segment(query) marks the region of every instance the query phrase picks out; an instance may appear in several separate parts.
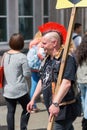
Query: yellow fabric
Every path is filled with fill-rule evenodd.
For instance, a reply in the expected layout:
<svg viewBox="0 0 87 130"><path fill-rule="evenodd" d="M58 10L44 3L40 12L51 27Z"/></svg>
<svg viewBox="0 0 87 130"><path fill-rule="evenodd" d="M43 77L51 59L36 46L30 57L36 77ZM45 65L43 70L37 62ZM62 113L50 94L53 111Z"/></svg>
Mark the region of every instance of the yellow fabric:
<svg viewBox="0 0 87 130"><path fill-rule="evenodd" d="M69 8L74 6L74 4L73 4L67 0L57 0L56 9L58 9Z"/></svg>
<svg viewBox="0 0 87 130"><path fill-rule="evenodd" d="M87 0L82 0L82 1L76 4L76 7L87 7Z"/></svg>
<svg viewBox="0 0 87 130"><path fill-rule="evenodd" d="M76 4L74 4L71 2L67 0L57 0L56 9L70 8L71 8L75 6L76 7L87 7L87 0L82 0Z"/></svg>

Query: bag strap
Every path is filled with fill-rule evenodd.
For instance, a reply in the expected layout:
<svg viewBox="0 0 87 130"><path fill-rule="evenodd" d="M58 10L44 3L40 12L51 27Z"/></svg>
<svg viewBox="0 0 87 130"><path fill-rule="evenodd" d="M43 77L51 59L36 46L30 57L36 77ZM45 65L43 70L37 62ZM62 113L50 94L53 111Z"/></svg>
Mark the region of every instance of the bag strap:
<svg viewBox="0 0 87 130"><path fill-rule="evenodd" d="M79 35L75 35L73 38L73 40L77 38Z"/></svg>
<svg viewBox="0 0 87 130"><path fill-rule="evenodd" d="M4 60L6 53L4 53L3 57L2 55L0 66L2 66L3 68L4 64Z"/></svg>

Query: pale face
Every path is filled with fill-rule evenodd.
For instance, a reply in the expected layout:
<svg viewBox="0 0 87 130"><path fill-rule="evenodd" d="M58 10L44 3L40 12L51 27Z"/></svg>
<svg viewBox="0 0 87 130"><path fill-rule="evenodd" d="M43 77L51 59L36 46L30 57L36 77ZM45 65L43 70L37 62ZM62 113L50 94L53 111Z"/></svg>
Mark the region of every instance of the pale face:
<svg viewBox="0 0 87 130"><path fill-rule="evenodd" d="M51 55L53 51L55 42L55 40L53 41L49 39L44 36L42 38L42 46L44 49L45 53Z"/></svg>

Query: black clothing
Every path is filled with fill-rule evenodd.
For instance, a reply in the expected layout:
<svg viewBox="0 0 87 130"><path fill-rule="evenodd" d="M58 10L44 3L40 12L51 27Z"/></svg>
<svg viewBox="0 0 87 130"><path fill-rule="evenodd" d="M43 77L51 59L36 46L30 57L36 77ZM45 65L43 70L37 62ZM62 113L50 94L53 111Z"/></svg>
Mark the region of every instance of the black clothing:
<svg viewBox="0 0 87 130"><path fill-rule="evenodd" d="M52 97L52 81L57 82L57 78L59 73L59 71L61 60L61 55L58 59L56 58L51 59L51 58L49 55L46 60L42 62L40 69L40 74L42 82L42 87L43 93L45 104L47 108L47 111L50 105L51 105ZM71 81L71 85L70 89L62 101L63 102L68 101L72 101L70 100L74 99L74 94L73 87L72 87L75 80L75 76L77 68L76 66L76 62L73 56L69 55L68 56L66 63L65 70L64 69L63 79L66 79ZM75 111L75 103L69 105L63 106L60 107L60 111L57 118L55 119L58 120L63 120L68 119L70 118L75 119L77 113L75 113L76 109Z"/></svg>
<svg viewBox="0 0 87 130"><path fill-rule="evenodd" d="M20 130L27 130L27 126L30 115L30 113L26 115L27 112L26 107L28 103L30 100L29 95L27 94L19 98L15 99L11 99L5 98L6 100L7 105L8 109L7 116L8 130L14 130L15 128L15 113L17 102L21 105L23 110L21 114L21 118L19 119L21 119L20 124Z"/></svg>
<svg viewBox="0 0 87 130"><path fill-rule="evenodd" d="M87 119L83 118L82 121L82 130L87 130Z"/></svg>

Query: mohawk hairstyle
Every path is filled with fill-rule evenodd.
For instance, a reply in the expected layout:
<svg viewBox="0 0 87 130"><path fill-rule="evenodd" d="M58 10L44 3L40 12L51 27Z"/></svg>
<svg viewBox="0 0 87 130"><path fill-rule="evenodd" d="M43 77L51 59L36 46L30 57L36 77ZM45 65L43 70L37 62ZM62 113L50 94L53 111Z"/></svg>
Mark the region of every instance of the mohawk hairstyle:
<svg viewBox="0 0 87 130"><path fill-rule="evenodd" d="M67 32L64 26L58 23L54 22L49 22L47 23L46 23L38 27L39 31L43 34L41 35L44 35L49 32L56 32L61 36L63 40L63 45L65 43Z"/></svg>

